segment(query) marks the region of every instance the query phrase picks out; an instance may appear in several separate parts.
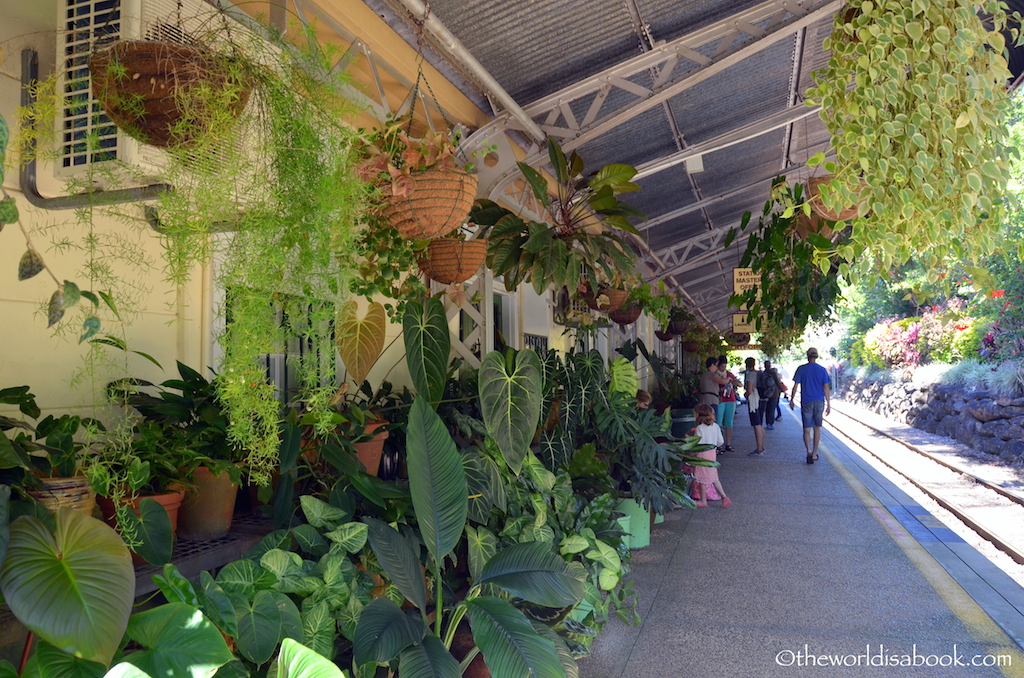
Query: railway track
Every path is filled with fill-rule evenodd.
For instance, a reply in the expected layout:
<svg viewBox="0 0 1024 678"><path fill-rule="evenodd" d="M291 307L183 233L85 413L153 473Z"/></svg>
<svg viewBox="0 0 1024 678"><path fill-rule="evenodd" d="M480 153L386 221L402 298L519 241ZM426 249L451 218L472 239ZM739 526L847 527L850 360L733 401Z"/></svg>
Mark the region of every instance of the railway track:
<svg viewBox="0 0 1024 678"><path fill-rule="evenodd" d="M970 469L965 461L952 459L947 455L937 455L892 435L886 431L858 418L854 408L836 409L834 400L832 411L827 421L829 427L843 436L847 444L865 451L952 514L965 525L1019 564L1024 565L1024 491L982 476Z"/></svg>

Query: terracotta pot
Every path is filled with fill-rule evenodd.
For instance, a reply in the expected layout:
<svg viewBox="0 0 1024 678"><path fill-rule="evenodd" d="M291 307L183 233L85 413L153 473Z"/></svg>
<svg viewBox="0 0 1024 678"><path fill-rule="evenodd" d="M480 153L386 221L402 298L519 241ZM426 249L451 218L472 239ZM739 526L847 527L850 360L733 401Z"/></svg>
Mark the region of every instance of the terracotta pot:
<svg viewBox="0 0 1024 678"><path fill-rule="evenodd" d="M664 332L660 330L656 330L654 333L656 337L660 340L664 342L670 341L678 336L671 332Z"/></svg>
<svg viewBox="0 0 1024 678"><path fill-rule="evenodd" d="M640 307L634 306L635 307L615 309L609 312L609 318L614 322L622 326L631 324L637 321L642 312Z"/></svg>
<svg viewBox="0 0 1024 678"><path fill-rule="evenodd" d="M430 240L426 256L417 260L420 270L431 279L444 284L463 283L477 273L486 258L487 241L483 239L464 241L447 238Z"/></svg>
<svg viewBox="0 0 1024 678"><path fill-rule="evenodd" d="M820 190L821 186L829 183L835 176L830 175L823 177L816 177L810 178L807 182L807 189L810 204L814 212L823 218L832 221L846 221L857 217L859 213L859 207L856 205L848 207L844 207L841 212L836 213L826 208L822 203L820 195Z"/></svg>
<svg viewBox="0 0 1024 678"><path fill-rule="evenodd" d="M449 172L437 170L412 172L413 186L408 196L389 196L382 213L392 226L407 238L436 238L461 226L467 218L475 197L478 179L476 175L457 170Z"/></svg>
<svg viewBox="0 0 1024 678"><path fill-rule="evenodd" d="M109 118L122 130L134 138L157 147L186 146L205 133L214 121L213 116L203 108L222 103L207 100L211 92L225 92L228 97L222 102L235 115L241 115L250 97L251 89L247 86L231 80L215 53L200 47L179 44L147 41L117 41L94 52L89 59L93 96L99 100ZM192 89L204 92L190 98Z"/></svg>
<svg viewBox="0 0 1024 678"><path fill-rule="evenodd" d="M203 541L217 539L224 536L230 531L238 490L238 483L232 483L226 470L215 476L206 466L200 466L194 471L193 484L187 491L178 516L178 535L180 539Z"/></svg>
<svg viewBox="0 0 1024 678"><path fill-rule="evenodd" d="M169 492L158 495L148 495L136 498L130 502L131 509L139 516L139 504L142 499L147 498L153 499L163 506L167 513L170 520L172 535L176 535L178 522L179 510L185 495L184 489L173 492ZM116 530L116 511L113 503L108 497L98 497L97 502L102 512L104 521ZM132 552L133 564L138 565L147 564L144 559Z"/></svg>
<svg viewBox="0 0 1024 678"><path fill-rule="evenodd" d="M619 290L607 288L600 288L596 295L590 290L583 293L582 297L586 303L591 309L605 312L620 309L628 296L628 292L624 290ZM607 303L599 303L598 298L604 296L608 299Z"/></svg>
<svg viewBox="0 0 1024 678"><path fill-rule="evenodd" d="M383 451L384 442L389 435L389 431L381 431L368 441L359 443L354 443L357 457L367 470L368 475L377 476ZM366 425L366 433L369 434L386 425L386 422L373 422Z"/></svg>
<svg viewBox="0 0 1024 678"><path fill-rule="evenodd" d="M40 490L29 490L29 494L49 510L55 512L62 507L71 509L92 517L96 503L96 494L85 476L76 476L72 477L40 478L44 488Z"/></svg>
<svg viewBox="0 0 1024 678"><path fill-rule="evenodd" d="M810 233L816 233L826 238L830 238L834 235L834 231L828 226L828 222L813 211L811 217L801 214L794 220L793 227L794 233L800 238L806 240Z"/></svg>

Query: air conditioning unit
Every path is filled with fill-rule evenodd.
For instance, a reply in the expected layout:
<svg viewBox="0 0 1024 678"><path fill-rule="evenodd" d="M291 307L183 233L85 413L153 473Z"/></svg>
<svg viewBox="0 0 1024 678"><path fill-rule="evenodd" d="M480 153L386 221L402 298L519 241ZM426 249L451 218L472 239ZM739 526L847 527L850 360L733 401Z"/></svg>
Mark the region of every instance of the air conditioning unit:
<svg viewBox="0 0 1024 678"><path fill-rule="evenodd" d="M56 51L62 76L58 86L63 95L63 107L57 118L59 147L56 175L65 180L80 179L88 175L102 187L105 172L127 165L127 171L113 171L119 182L138 183L159 175L166 159L161 149L137 141L119 131L106 115L98 101L92 97L88 65L88 57L97 43L120 39L150 39L189 43L192 36L205 34L214 22L230 22L229 30L245 31L240 25L218 13L217 9L201 0L58 0L60 32Z"/></svg>

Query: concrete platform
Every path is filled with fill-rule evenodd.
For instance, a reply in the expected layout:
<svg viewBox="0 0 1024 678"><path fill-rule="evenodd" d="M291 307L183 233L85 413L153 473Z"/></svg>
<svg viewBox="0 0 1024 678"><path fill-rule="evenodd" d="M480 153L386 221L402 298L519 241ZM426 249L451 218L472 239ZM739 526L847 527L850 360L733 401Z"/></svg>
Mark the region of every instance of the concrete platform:
<svg viewBox="0 0 1024 678"><path fill-rule="evenodd" d="M799 419L787 410L774 431L766 431L768 454L750 458L746 453L754 448L752 431L741 406L734 435L735 452L724 455L719 477L734 504L725 510L718 501L697 510L676 510L653 528L651 547L633 552L632 577L640 594L641 625L632 628L613 618L594 644L592 656L580 662L580 678L700 677L847 676L867 677L1024 676L1024 590L861 460L835 437L824 431L819 462L807 466ZM1000 663L1004 666L974 666L972 662Z"/></svg>

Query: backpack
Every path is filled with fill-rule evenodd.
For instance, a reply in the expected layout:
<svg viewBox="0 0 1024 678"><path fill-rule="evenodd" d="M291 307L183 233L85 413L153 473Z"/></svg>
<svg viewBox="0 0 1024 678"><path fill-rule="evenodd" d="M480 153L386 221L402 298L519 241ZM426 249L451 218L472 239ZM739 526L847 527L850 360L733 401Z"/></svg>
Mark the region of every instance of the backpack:
<svg viewBox="0 0 1024 678"><path fill-rule="evenodd" d="M775 396L777 389L776 382L772 375L764 371L757 372L757 389L760 399L767 400Z"/></svg>

